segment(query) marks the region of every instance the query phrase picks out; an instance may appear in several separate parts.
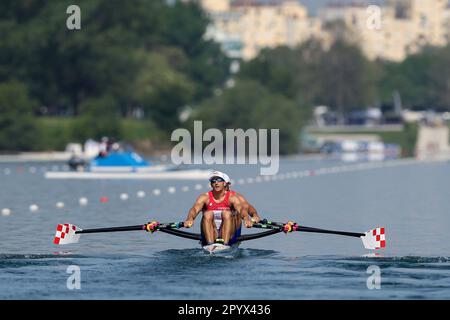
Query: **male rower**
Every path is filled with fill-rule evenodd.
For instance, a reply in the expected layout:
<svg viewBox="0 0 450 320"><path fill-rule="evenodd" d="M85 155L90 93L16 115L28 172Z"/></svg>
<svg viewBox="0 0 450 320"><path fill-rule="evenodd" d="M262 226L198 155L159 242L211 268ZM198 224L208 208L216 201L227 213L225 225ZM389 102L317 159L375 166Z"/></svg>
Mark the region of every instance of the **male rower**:
<svg viewBox="0 0 450 320"><path fill-rule="evenodd" d="M223 172L214 171L209 180L211 184L212 190L199 196L193 206L189 211L187 218L183 225L188 228L192 227L195 219L201 210L203 214L201 223L202 243L207 245L222 241L224 245L231 245L236 242L241 232L241 225L236 224L236 219L233 215L237 215L244 220L245 226L251 228L253 224L249 217L247 207L242 202L237 195L225 188L227 184L225 180L227 176Z"/></svg>
<svg viewBox="0 0 450 320"><path fill-rule="evenodd" d="M254 223L258 223L261 219L259 216L255 207L251 205L243 195L234 190L231 190L231 180L228 175L225 174L226 190L230 190L231 194L235 194L247 209L248 213L251 217ZM236 215L236 222L239 226L241 222L239 215Z"/></svg>

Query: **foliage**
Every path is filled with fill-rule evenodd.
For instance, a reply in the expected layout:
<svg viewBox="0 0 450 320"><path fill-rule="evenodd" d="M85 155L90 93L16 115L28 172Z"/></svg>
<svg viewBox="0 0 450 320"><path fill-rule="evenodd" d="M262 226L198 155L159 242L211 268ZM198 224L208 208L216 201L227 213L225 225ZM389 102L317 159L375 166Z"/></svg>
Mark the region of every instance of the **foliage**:
<svg viewBox="0 0 450 320"><path fill-rule="evenodd" d="M234 128L240 128L245 130L250 128L259 129L279 129L280 137L280 154L291 153L297 151L298 143L298 136L302 123L307 119L306 110L301 110L294 102L279 94L274 94L255 81L243 80L237 82L235 87L227 90L220 94L203 102L195 111L190 120L203 120L203 130L210 128L217 128L222 130Z"/></svg>
<svg viewBox="0 0 450 320"><path fill-rule="evenodd" d="M375 79L375 73L370 63L363 55L357 46L340 40L334 42L327 51L319 42L313 40L305 43L294 49L290 49L286 47L280 47L273 50L265 50L256 58L243 66L241 77L257 80L271 89L299 102L309 105L326 105L341 113L350 110L363 107L371 103L374 95L373 86Z"/></svg>
<svg viewBox="0 0 450 320"><path fill-rule="evenodd" d="M27 87L22 83L15 81L0 83L0 150L12 151L27 150L32 150L36 142L37 134L37 129L33 122L32 115L32 110L34 103L29 97Z"/></svg>
<svg viewBox="0 0 450 320"><path fill-rule="evenodd" d="M147 110L145 116L152 118L166 130L178 126L177 113L185 106L209 95L215 87L223 83L228 73L228 61L221 52L218 45L203 39L208 20L196 2L169 4L162 0L138 0L134 1L102 0L81 0L76 2L81 10L81 30L70 30L66 28L67 8L73 2L66 0L57 1L29 0L3 0L0 9L0 33L2 37L0 44L0 82L17 78L29 87L31 96L38 102L36 112L40 112L44 105L51 115L79 116L82 105L87 101L108 95L115 100L114 108L118 108L123 116L127 116L139 108ZM152 91L150 96L142 93Z"/></svg>
<svg viewBox="0 0 450 320"><path fill-rule="evenodd" d="M117 138L122 136L119 113L115 104L115 100L109 96L105 96L100 98L87 100L81 105L82 115L78 118L73 127L72 137L77 141L81 142L90 138L93 139L99 140L104 136Z"/></svg>

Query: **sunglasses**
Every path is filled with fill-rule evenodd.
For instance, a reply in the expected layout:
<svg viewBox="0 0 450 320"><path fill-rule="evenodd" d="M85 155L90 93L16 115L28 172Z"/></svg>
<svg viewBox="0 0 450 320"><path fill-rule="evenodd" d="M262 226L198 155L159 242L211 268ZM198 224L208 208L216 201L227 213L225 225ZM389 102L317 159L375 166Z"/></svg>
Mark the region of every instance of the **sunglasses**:
<svg viewBox="0 0 450 320"><path fill-rule="evenodd" d="M222 178L218 177L216 178L214 178L210 179L211 184L212 183L218 182L222 182L226 181Z"/></svg>

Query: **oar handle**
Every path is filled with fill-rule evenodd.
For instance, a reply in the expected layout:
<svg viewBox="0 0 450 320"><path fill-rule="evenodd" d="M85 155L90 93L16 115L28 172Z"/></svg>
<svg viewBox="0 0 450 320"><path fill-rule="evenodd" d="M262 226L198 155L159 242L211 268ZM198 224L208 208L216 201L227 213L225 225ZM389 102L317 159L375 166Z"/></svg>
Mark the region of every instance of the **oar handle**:
<svg viewBox="0 0 450 320"><path fill-rule="evenodd" d="M281 230L283 228L280 226L273 225L261 223L255 223L251 226L254 228L269 229Z"/></svg>
<svg viewBox="0 0 450 320"><path fill-rule="evenodd" d="M166 223L159 223L158 225L158 229L179 229L183 227L184 227L184 221L180 222L176 222Z"/></svg>

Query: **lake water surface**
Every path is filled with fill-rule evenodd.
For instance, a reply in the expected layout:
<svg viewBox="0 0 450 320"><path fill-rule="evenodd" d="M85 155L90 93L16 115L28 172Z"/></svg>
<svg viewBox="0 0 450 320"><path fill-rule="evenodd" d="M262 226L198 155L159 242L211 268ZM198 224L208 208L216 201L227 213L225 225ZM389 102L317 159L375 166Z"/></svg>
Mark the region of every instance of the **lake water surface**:
<svg viewBox="0 0 450 320"><path fill-rule="evenodd" d="M0 164L0 209L9 208L12 213L8 216L0 216L0 299L294 299L450 299L450 162L408 163L359 169L334 160L281 160L279 179L256 179L260 168L253 166L218 166L214 168L226 171L235 181L233 189L243 193L265 218L282 222L293 220L306 226L354 232L364 232L375 227L385 226L387 235L387 248L374 255L364 249L359 239L333 235L302 233L281 234L242 243L237 253L228 257L206 256L195 241L176 237L162 233L126 232L81 235L80 243L58 247L52 243L56 225L60 223L72 223L82 228L92 228L141 224L154 220L162 222L182 221L198 195L207 190L207 181L124 181L46 180L41 170L49 164ZM68 290L69 266L79 266L81 289ZM301 172L315 170L311 176L292 176L292 172ZM344 168L349 170L330 170L321 175L320 168ZM85 196L89 202L81 207L78 200ZM39 210L35 212L29 210L30 204L38 204ZM379 290L373 280L378 273L380 277ZM128 193L128 200L120 200L121 193ZM108 203L100 203L100 197L109 197ZM145 197L137 197L137 191L145 191ZM64 208L56 208L56 202L64 202ZM199 217L192 231L198 232ZM259 231L245 229L244 233Z"/></svg>

